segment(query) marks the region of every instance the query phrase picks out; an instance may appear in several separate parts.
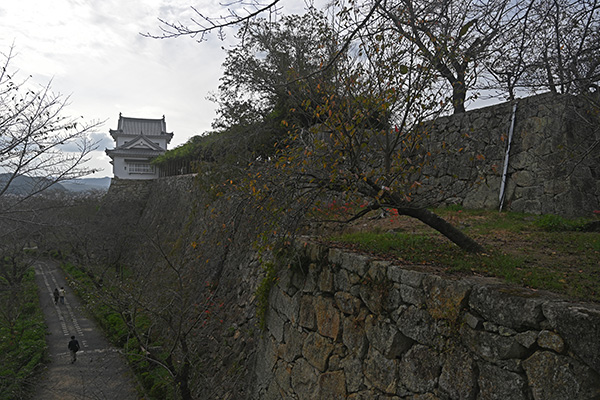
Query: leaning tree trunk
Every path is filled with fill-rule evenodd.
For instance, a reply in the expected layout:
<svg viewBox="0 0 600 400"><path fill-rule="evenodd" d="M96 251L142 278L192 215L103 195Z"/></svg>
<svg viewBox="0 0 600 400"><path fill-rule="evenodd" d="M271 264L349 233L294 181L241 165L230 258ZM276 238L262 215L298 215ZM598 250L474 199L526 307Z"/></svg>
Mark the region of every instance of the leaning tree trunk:
<svg viewBox="0 0 600 400"><path fill-rule="evenodd" d="M401 207L397 209L399 214L405 215L415 218L441 233L443 235L462 249L468 252L476 253L480 253L484 252L484 248L474 240L436 214L424 208L405 208Z"/></svg>
<svg viewBox="0 0 600 400"><path fill-rule="evenodd" d="M468 252L475 253L482 253L485 251L483 247L471 238L436 214L424 208L418 207L407 207L407 203L397 194L389 191L383 193L383 197L377 200L383 202L387 207L396 209L400 215L404 215L415 218L441 233L443 235L462 249ZM381 193L380 189L380 185L376 184L374 180L369 178L365 178L366 186L362 187L361 192L365 195L374 198L379 197Z"/></svg>

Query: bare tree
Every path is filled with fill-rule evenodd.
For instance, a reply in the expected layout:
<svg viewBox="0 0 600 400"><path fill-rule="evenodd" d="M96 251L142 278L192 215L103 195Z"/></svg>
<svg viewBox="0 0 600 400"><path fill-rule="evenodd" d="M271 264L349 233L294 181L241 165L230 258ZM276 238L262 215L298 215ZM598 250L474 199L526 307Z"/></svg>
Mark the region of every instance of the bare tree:
<svg viewBox="0 0 600 400"><path fill-rule="evenodd" d="M389 208L396 209L399 213L416 218L438 230L464 249L471 251L483 251L479 245L426 208L456 194L458 182L452 182L433 191L426 191L417 189L428 180L426 169L435 165L437 156L444 152L457 152L454 157L464 160L463 169L469 169L469 156L460 153L461 146L448 145L447 149L433 148L426 131L420 128L424 122L439 115L444 109L440 104L440 90L435 71L421 63L417 46L409 41L398 41L395 31L382 29L379 33L362 36L358 47L339 57L327 75L318 74L306 79L294 80L295 89L281 92L297 115L310 116L307 124L293 118L282 121L283 127L278 138L278 152L272 157L256 159L246 166L245 177L228 178L242 192L255 194L255 200L272 209L272 215L279 215L275 230L292 234L296 228L312 217L317 204L329 198L344 198L353 208L365 203L369 205L351 218L362 217L366 211ZM230 85L245 84L258 72L247 68L243 74L238 70L228 74ZM261 60L276 56L280 47L272 43L264 51L251 57L244 65L253 65ZM293 35L280 35L293 43ZM264 90L260 88L252 93L261 96ZM272 37L281 37L276 31ZM440 142L447 138L435 138Z"/></svg>
<svg viewBox="0 0 600 400"><path fill-rule="evenodd" d="M549 2L537 2L535 7L539 24L538 45L533 48L539 50L540 56L536 64L537 70L530 78L531 83L542 84L553 93L585 93L594 85L598 89L597 83L600 79L600 2L596 0L573 1L569 0L554 0Z"/></svg>
<svg viewBox="0 0 600 400"><path fill-rule="evenodd" d="M502 30L510 30L514 24L514 12L509 1L501 0L456 1L452 0L425 1L417 0L401 0L399 1L380 1L374 2L381 16L390 22L390 28L396 31L400 40L408 40L416 45L419 55L428 65L439 73L451 86L454 113L465 112L464 104L467 92L477 73L476 66L488 54L490 46Z"/></svg>
<svg viewBox="0 0 600 400"><path fill-rule="evenodd" d="M1 54L4 58L0 69L0 296L3 311L0 323L16 320L25 305L25 300L21 297L23 280L31 271L35 254L32 250L50 235L49 228L58 223L52 216L57 209L66 207L65 199L56 197L51 188L61 181L86 175L93 170L82 166L95 146L88 136L100 123L86 124L62 115L68 104L68 99L52 92L49 85L36 87L29 79L20 80L12 67L15 55L12 46L7 54ZM43 193L48 197L37 196Z"/></svg>
<svg viewBox="0 0 600 400"><path fill-rule="evenodd" d="M489 48L501 31L512 30L519 13L514 10L519 7L508 0L484 0L470 1L438 0L434 1L414 0L373 0L366 2L340 2L330 5L330 9L340 27L347 32L340 49L344 52L357 37L369 34L369 28L374 25L383 29L397 32L397 40L412 42L416 47L417 55L444 80L449 84L452 95L451 100L455 113L465 112L464 103L470 85L476 78L478 65L488 54ZM239 13L236 8L247 2L233 2L226 16L217 19L208 17L194 8L197 19L192 19L190 24L161 20L163 35L146 36L165 38L188 36L204 38L211 31L222 32L225 28L237 25L243 26L262 13L273 13L280 11L277 0L269 4L251 3L250 10L244 13Z"/></svg>
<svg viewBox="0 0 600 400"><path fill-rule="evenodd" d="M0 72L0 198L3 199L0 214L5 216L15 209L16 205L33 196L45 191L60 181L81 177L95 171L83 165L97 145L90 138L89 134L101 125L101 121L88 123L76 118L63 116L69 103L69 98L52 92L50 85L38 86L26 79L20 81L11 65L14 60L14 46L4 55L4 60ZM21 184L20 196L12 196L9 200L7 196L17 184Z"/></svg>
<svg viewBox="0 0 600 400"><path fill-rule="evenodd" d="M597 90L600 76L600 2L596 0L573 1L569 0L530 0L523 3L520 9L515 11L521 15L517 18L518 24L511 30L503 30L489 55L484 61L486 69L492 76L497 85L486 80L484 87L507 91L510 99L514 99L518 90L529 92L549 91L560 94L579 94Z"/></svg>
<svg viewBox="0 0 600 400"><path fill-rule="evenodd" d="M317 61L326 73L298 75L287 75L275 82L265 80L270 71L291 71L298 60L286 63L279 54L281 49L287 49L301 37L303 29L283 29L286 25L270 24L271 33L244 28L245 43L261 43L260 52L248 54L236 49L232 62L226 64L225 80L222 87L235 94L239 86L251 91L246 96L258 96L258 100L265 100L265 112L286 112L286 118L281 120L280 136L276 138L279 153L272 157L251 160L246 179L236 180L243 192L255 193L258 200L275 199L273 214L287 214L277 222L293 231L318 201L329 196L345 196L354 205L364 202L369 204L368 210L392 208L403 214L416 218L438 230L464 249L471 251L482 251L481 246L425 208L456 195L456 182L432 192L419 191L418 187L428 179L424 171L435 162L435 156L444 151L459 151L462 145L445 149L423 148L433 143L426 140L427 133L418 130L423 122L438 115L450 103L442 101L444 88L438 82L437 70L423 63L419 45L412 40L398 40L398 32L389 27L390 14L379 8L382 2L376 2L366 11L373 15L358 19L353 31L362 30L355 47L342 42L320 60L310 60L306 54L304 61ZM278 60L274 69L267 63ZM283 101L286 106L281 110L276 109ZM333 63L327 56L335 54ZM355 217L365 215L360 211Z"/></svg>
<svg viewBox="0 0 600 400"><path fill-rule="evenodd" d="M225 37L225 30L232 27L236 28L264 14L268 14L272 17L276 17L281 9L279 6L280 0L275 0L265 3L258 1L253 1L235 0L227 3L225 13L217 17L205 13L196 7L190 6L194 16L191 20L191 25L187 22L183 23L179 21L169 21L159 17L161 33L159 35L147 33L142 35L149 37L166 39L182 36L191 36L200 42L205 40L210 33L215 32L221 39Z"/></svg>

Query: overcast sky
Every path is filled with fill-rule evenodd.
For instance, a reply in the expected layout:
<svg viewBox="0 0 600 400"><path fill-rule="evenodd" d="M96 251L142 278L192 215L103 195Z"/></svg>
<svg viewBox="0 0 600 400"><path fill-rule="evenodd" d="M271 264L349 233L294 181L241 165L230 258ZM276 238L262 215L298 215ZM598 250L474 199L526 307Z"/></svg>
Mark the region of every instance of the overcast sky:
<svg viewBox="0 0 600 400"><path fill-rule="evenodd" d="M156 118L166 117L167 129L175 134L169 149L186 142L188 138L208 131L215 116L215 105L205 98L217 89L225 54L221 47L229 45L212 36L208 42L199 43L188 37L164 40L144 38L140 33L159 33L158 17L171 21L187 22L192 14L191 4L214 15L222 14L223 10L215 0L13 0L0 2L0 51L6 54L13 41L17 55L12 64L22 78L32 74L34 82L45 85L52 79L51 87L56 92L71 96L65 115L76 117L83 116L86 121L107 120L98 136L102 141L89 166L104 169L93 177L112 176L112 167L103 149L115 147L108 133L109 129L116 129L119 113L129 117ZM300 12L304 4L302 0L287 0L283 2L285 11Z"/></svg>

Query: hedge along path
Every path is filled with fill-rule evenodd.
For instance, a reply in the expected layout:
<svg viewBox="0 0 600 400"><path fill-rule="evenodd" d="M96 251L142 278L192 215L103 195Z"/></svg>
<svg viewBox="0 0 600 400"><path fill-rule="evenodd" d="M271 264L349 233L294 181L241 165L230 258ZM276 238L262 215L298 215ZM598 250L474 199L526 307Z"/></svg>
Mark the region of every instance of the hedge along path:
<svg viewBox="0 0 600 400"><path fill-rule="evenodd" d="M66 284L64 273L58 268L57 263L49 260L40 260L35 264L36 277L41 305L48 331L46 339L50 361L32 390L33 395L32 399L57 400L80 400L91 399L98 400L111 399L134 400L142 398L136 391L135 378L125 360L116 347L112 346L104 337L94 322L86 317L79 300ZM77 354L77 361L71 365L69 350L67 346L71 336L75 336L80 344L80 350ZM64 286L66 291L65 304L54 304L53 290Z"/></svg>

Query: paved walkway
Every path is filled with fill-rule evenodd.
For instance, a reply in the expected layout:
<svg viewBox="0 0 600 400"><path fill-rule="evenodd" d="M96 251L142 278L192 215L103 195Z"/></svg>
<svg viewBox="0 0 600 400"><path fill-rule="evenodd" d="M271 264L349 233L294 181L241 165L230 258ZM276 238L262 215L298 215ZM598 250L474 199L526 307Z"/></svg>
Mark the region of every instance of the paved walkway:
<svg viewBox="0 0 600 400"><path fill-rule="evenodd" d="M47 340L49 351L50 363L36 384L34 399L47 400L136 400L140 398L134 387L134 378L122 355L104 337L93 321L86 317L78 300L66 283L63 273L54 262L41 260L36 265L36 279L39 289L40 301L49 333ZM77 361L72 365L67 345L72 334L78 339L81 349L77 354ZM63 287L67 290L65 304L54 304L53 289Z"/></svg>

